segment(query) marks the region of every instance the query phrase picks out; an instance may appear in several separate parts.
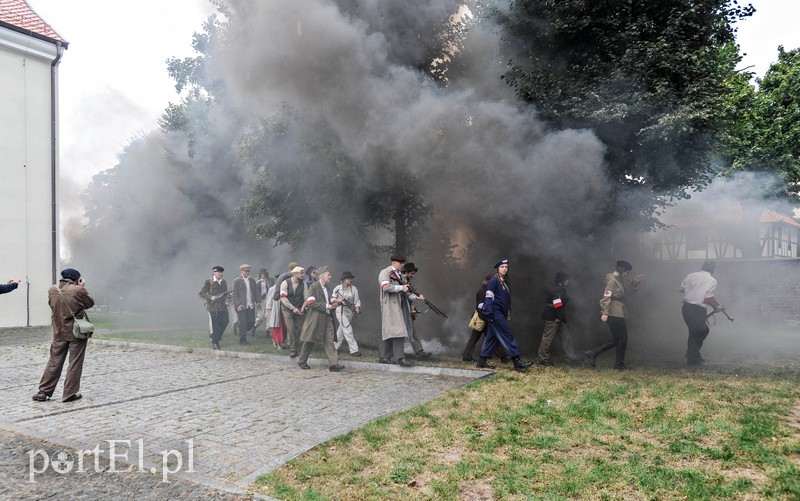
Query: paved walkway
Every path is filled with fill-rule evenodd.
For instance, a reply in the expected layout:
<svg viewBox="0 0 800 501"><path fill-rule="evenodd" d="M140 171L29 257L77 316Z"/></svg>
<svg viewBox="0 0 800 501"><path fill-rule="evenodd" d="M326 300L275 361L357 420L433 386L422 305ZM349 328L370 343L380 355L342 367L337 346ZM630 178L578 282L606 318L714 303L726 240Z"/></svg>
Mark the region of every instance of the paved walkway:
<svg viewBox="0 0 800 501"><path fill-rule="evenodd" d="M56 463L57 446L69 454L58 459L73 460L72 471L61 476L77 475L79 456L83 456L83 470L93 472L95 456L102 458L106 476L115 475L114 482L123 482L130 476L149 477L149 481L187 481L231 493L245 493L248 485L265 473L318 444L375 419L431 399L487 373L463 370L416 367L409 369L363 362L342 362L348 366L342 373L329 373L326 361L310 359L311 370L301 370L286 356L184 350L142 345L93 341L87 351L81 390L83 400L63 404L59 397L64 381L60 382L54 400L39 404L31 400L47 359L49 343L38 342L0 347L0 439L12 437L19 450L19 437L27 437L31 444L49 442L53 446L39 454L22 451L10 460L25 473L24 478L15 479L10 494L36 493L37 481L59 476L55 465L65 469L69 463ZM115 465L110 465L110 441L114 441ZM54 460L49 469L44 468L45 455ZM0 496L8 480L0 475ZM43 471L30 481L30 470ZM124 474L112 472L130 468L132 472Z"/></svg>

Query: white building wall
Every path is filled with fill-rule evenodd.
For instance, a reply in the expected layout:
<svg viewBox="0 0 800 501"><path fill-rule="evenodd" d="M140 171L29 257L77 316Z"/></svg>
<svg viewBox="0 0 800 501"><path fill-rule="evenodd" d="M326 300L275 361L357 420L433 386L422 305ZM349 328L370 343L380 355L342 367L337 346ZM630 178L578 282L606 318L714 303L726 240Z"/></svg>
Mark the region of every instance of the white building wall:
<svg viewBox="0 0 800 501"><path fill-rule="evenodd" d="M0 27L0 143L0 225L3 237L0 246L0 283L16 277L23 281L17 290L0 296L0 327L33 326L50 324L50 312L47 302L47 290L52 283L53 269L52 257L53 241L58 232L53 233L51 183L51 65L57 54L55 45Z"/></svg>

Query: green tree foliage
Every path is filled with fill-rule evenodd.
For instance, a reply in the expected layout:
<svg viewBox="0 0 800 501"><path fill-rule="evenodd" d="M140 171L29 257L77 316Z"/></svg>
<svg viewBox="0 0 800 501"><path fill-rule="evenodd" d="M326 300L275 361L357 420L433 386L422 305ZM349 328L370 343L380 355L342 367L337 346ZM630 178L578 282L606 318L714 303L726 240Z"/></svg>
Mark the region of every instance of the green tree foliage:
<svg viewBox="0 0 800 501"><path fill-rule="evenodd" d="M606 145L609 176L616 185L615 198L608 201L607 217L638 222L643 229L658 226L658 209L673 199L687 198L687 190L705 187L715 173L713 158L719 134L725 123L723 109L733 89L728 83L740 58L732 24L754 12L751 6L742 7L728 0L547 0L519 0L513 2L508 12L495 12L505 31L505 46L511 56L511 70L505 77L521 99L534 105L542 118L558 127L591 128Z"/></svg>
<svg viewBox="0 0 800 501"><path fill-rule="evenodd" d="M236 149L238 162L244 167L253 169L257 177L251 184L251 194L237 210L257 236L274 240L276 245L286 244L298 247L304 243L326 223L335 223L338 238L332 240L341 244L359 242L370 251L383 252L399 249L403 252L409 252L428 212L427 206L417 187L418 181L410 175L378 180L367 176L363 169L349 158L332 130L322 121L311 119L285 105L279 113L268 119L258 119L241 138ZM370 238L379 233L394 233L396 239L390 244L379 244L380 237ZM342 253L346 254L349 249L337 249Z"/></svg>
<svg viewBox="0 0 800 501"><path fill-rule="evenodd" d="M203 31L194 33L191 45L197 55L180 59L172 57L167 59L167 72L175 82L175 90L183 96L179 104L170 103L159 120L159 125L164 132L171 133L179 132L187 136L190 157L194 155L199 135L207 134L213 127L213 110L215 106L226 106L226 92L224 80L220 74L219 63L214 57L215 49L224 43L226 25L215 16L211 16L204 24Z"/></svg>
<svg viewBox="0 0 800 501"><path fill-rule="evenodd" d="M797 200L800 180L800 49L786 51L779 46L777 62L770 66L763 79L758 81L758 89L749 84L748 75L740 75L731 84L735 91L729 101L727 110L731 125L726 140L726 152L730 166L729 173L740 171L766 172L776 174L777 178L773 191L776 197Z"/></svg>

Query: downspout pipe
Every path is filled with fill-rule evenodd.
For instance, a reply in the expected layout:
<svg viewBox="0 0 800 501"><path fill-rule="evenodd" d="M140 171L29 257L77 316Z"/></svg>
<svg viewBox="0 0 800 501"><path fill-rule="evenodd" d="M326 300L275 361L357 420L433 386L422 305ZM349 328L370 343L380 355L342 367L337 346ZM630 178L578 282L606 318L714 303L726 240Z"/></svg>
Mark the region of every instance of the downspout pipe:
<svg viewBox="0 0 800 501"><path fill-rule="evenodd" d="M51 283L57 283L58 253L58 230L57 179L58 175L57 166L57 97L57 67L63 57L64 49L62 42L56 41L57 52L56 56L51 65L51 72L50 76L51 80L51 244L52 250L51 261Z"/></svg>

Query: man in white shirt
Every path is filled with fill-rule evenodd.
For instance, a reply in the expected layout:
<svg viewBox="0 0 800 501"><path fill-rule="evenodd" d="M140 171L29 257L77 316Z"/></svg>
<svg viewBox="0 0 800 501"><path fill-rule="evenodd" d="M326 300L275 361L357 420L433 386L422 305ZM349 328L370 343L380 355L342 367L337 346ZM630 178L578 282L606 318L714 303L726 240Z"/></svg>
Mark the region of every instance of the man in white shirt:
<svg viewBox="0 0 800 501"><path fill-rule="evenodd" d="M688 327L689 334L687 351L686 356L688 365L693 366L701 365L704 361L700 354L700 350L710 330L706 321L707 317L707 306L711 306L714 313L724 310L723 306L718 303L714 295L717 284L716 280L712 275L717 264L712 260L706 260L702 266L701 271L688 274L681 283L680 291L684 293L682 312L684 320Z"/></svg>
<svg viewBox="0 0 800 501"><path fill-rule="evenodd" d="M246 338L247 334L253 334L255 326L255 307L260 294L255 279L250 276L251 267L247 264L240 265L241 275L234 280L233 285L233 301L236 312L238 318L240 343L244 345L249 344Z"/></svg>

